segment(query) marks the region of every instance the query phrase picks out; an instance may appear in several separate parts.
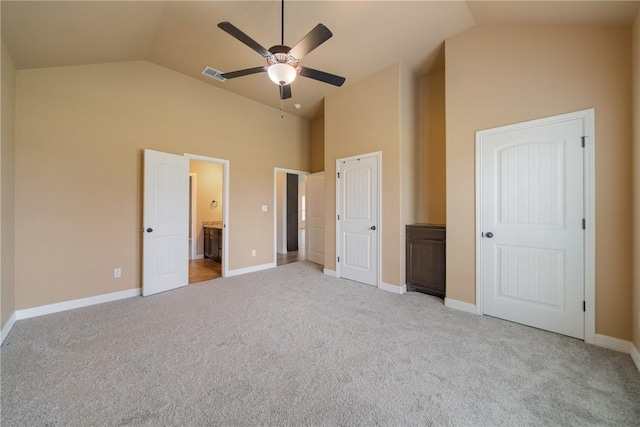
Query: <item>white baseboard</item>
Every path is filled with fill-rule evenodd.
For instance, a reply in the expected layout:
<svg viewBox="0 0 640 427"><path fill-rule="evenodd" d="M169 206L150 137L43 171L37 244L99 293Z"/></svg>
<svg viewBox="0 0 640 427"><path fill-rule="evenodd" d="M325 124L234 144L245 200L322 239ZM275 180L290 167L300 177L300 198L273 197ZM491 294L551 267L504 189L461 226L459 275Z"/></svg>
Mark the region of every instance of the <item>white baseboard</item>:
<svg viewBox="0 0 640 427"><path fill-rule="evenodd" d="M616 338L598 334L596 334L594 344L598 346L621 352L627 354L631 354L632 342Z"/></svg>
<svg viewBox="0 0 640 427"><path fill-rule="evenodd" d="M196 254L195 258L192 258L197 260L204 259L204 254Z"/></svg>
<svg viewBox="0 0 640 427"><path fill-rule="evenodd" d="M394 285L382 282L381 281L379 288L380 289L389 292L397 294L403 294L407 292L407 289L406 284L401 286Z"/></svg>
<svg viewBox="0 0 640 427"><path fill-rule="evenodd" d="M0 345L1 345L9 334L16 322L16 313L14 312L3 327L2 328L0 335Z"/></svg>
<svg viewBox="0 0 640 427"><path fill-rule="evenodd" d="M445 307L451 308L457 310L474 314L477 314L476 310L476 306L477 305L445 297L444 302Z"/></svg>
<svg viewBox="0 0 640 427"><path fill-rule="evenodd" d="M631 353L630 351L631 357L639 371L640 371L640 351L634 346L636 345L631 344Z"/></svg>
<svg viewBox="0 0 640 427"><path fill-rule="evenodd" d="M278 265L273 262L271 263L265 264L248 267L239 269L232 270L228 270L225 277L230 277L249 273L256 272L273 268L274 268Z"/></svg>
<svg viewBox="0 0 640 427"><path fill-rule="evenodd" d="M69 310L98 304L109 302L141 295L141 287L133 289L79 299L41 306L26 309L18 310L15 312L16 320L20 320L40 316Z"/></svg>
<svg viewBox="0 0 640 427"><path fill-rule="evenodd" d="M325 268L323 271L324 274L332 277L336 277L336 271L327 269Z"/></svg>

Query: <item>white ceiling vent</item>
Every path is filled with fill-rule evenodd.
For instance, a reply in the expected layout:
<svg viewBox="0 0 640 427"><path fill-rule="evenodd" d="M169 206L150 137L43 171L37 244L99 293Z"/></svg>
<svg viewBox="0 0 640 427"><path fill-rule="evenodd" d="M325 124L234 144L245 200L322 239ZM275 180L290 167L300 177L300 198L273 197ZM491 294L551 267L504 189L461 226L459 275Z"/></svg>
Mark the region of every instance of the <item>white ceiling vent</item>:
<svg viewBox="0 0 640 427"><path fill-rule="evenodd" d="M207 66L203 69L202 74L206 76L210 77L218 81L223 82L226 80L223 76L222 78L222 74L220 71Z"/></svg>

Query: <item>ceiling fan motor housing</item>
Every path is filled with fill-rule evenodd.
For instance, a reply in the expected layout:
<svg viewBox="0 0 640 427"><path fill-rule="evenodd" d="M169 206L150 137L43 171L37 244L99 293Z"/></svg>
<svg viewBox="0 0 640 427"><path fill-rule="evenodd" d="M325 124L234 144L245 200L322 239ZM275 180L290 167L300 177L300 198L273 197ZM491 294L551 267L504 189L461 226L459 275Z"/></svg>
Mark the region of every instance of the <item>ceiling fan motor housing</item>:
<svg viewBox="0 0 640 427"><path fill-rule="evenodd" d="M272 65L276 63L285 63L294 67L297 68L299 59L295 58L289 54L291 47L284 45L277 45L272 47L268 50L274 56L266 58L268 65Z"/></svg>

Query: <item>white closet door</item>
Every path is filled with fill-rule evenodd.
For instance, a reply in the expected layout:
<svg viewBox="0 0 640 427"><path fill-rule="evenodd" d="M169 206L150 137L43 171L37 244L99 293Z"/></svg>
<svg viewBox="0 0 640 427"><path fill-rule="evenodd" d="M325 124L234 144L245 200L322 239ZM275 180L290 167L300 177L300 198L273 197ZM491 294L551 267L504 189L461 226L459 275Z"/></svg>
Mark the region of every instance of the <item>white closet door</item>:
<svg viewBox="0 0 640 427"><path fill-rule="evenodd" d="M578 338L584 338L584 238L583 151L582 147L583 121L575 118L570 120L517 128L502 132L490 132L482 137L480 147L481 195L481 231L483 310L485 314Z"/></svg>

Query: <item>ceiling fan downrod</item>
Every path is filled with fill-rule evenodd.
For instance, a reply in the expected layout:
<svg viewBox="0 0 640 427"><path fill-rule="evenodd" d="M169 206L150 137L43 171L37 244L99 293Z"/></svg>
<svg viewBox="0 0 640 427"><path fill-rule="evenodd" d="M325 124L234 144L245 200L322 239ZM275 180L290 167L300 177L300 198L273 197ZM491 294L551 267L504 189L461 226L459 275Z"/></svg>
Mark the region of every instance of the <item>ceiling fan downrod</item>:
<svg viewBox="0 0 640 427"><path fill-rule="evenodd" d="M284 0L281 0L281 45L284 45Z"/></svg>

